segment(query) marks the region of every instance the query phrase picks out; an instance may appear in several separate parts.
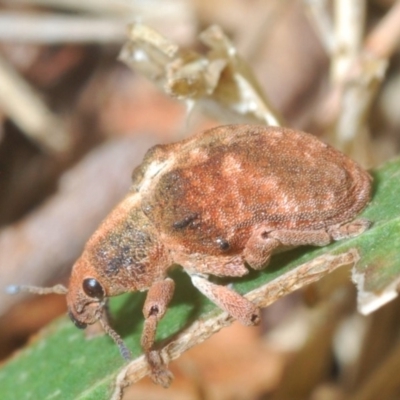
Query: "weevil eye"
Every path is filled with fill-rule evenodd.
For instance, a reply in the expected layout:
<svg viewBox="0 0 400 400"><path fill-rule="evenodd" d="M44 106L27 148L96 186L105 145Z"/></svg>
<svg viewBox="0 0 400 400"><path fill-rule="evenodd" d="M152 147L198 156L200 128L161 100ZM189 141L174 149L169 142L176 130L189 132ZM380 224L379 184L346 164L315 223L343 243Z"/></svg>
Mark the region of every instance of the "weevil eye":
<svg viewBox="0 0 400 400"><path fill-rule="evenodd" d="M87 295L90 297L95 298L101 300L104 298L105 294L104 290L102 286L96 279L92 278L88 278L83 281L82 286L85 293Z"/></svg>

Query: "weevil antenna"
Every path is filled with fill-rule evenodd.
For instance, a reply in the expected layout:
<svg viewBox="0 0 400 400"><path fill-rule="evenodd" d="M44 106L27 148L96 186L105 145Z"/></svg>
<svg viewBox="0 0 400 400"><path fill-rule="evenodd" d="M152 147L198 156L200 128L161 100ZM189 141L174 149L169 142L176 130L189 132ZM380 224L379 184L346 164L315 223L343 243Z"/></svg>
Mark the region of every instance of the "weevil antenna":
<svg viewBox="0 0 400 400"><path fill-rule="evenodd" d="M99 320L100 323L105 332L112 338L117 345L120 351L121 356L128 362L132 360L132 356L131 352L125 344L122 339L108 324L104 316L102 316Z"/></svg>
<svg viewBox="0 0 400 400"><path fill-rule="evenodd" d="M68 290L64 285L59 284L55 285L55 286L46 288L27 285L9 285L6 289L7 293L12 294L16 294L22 292L27 292L42 295L55 293L53 294L59 294L63 295L67 294Z"/></svg>

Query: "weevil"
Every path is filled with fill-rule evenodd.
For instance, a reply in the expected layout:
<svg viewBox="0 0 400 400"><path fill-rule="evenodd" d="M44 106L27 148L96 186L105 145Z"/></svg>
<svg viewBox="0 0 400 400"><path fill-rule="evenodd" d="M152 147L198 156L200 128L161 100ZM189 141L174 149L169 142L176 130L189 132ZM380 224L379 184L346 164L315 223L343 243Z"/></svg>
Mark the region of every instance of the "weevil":
<svg viewBox="0 0 400 400"><path fill-rule="evenodd" d="M301 245L324 246L335 240L357 236L371 225L367 219L354 219L370 200L371 176L348 157L309 134L286 128L246 125L229 125L214 128L175 144L158 145L148 151L141 165L134 170L131 190L88 241L81 256L73 266L68 289L60 285L53 288L39 288L28 286L13 287L14 291L25 290L37 293L65 293L70 317L77 327L83 328L98 321L117 344L124 358L129 359L130 353L120 337L109 325L106 310L107 298L127 292L148 291L143 310L145 321L141 343L149 364L152 378L157 383L168 386L172 377L154 346L157 324L165 314L174 292L174 282L168 275L169 268L178 263L189 274L194 286L218 306L245 325L258 324L261 310L228 286L218 285L208 280L209 276L226 277L240 277L246 275L250 268L258 270L266 267L273 252Z"/></svg>

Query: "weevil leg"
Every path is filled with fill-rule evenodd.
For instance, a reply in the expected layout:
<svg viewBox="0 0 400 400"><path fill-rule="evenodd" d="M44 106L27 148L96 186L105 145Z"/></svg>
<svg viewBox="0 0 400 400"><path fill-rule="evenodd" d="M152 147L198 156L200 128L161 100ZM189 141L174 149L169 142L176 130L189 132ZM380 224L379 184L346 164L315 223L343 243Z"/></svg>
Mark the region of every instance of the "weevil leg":
<svg viewBox="0 0 400 400"><path fill-rule="evenodd" d="M246 244L243 254L246 261L253 269L262 269L268 264L271 254L277 247L282 246L293 246L293 247L305 245L322 246L328 245L333 240L337 240L354 237L362 233L371 226L371 221L364 219L360 219L344 224L331 226L326 229L312 230L282 230L268 231L265 227L261 227L254 231Z"/></svg>
<svg viewBox="0 0 400 400"><path fill-rule="evenodd" d="M151 377L154 382L164 387L169 387L173 377L171 372L167 368L164 363L159 352L154 349L155 337L157 325L158 323L165 314L168 306L173 296L175 285L173 279L167 278L164 280L153 283L148 292L143 309L145 320L144 326L141 339L141 345L145 353L146 358L149 364Z"/></svg>
<svg viewBox="0 0 400 400"><path fill-rule="evenodd" d="M254 325L260 322L260 309L251 302L236 292L226 286L219 285L209 282L206 278L199 275L194 274L190 276L195 287L219 307L228 313L244 325Z"/></svg>
<svg viewBox="0 0 400 400"><path fill-rule="evenodd" d="M306 245L321 246L325 246L331 242L332 238L326 230L322 229L318 230L310 230L306 231L298 230L279 230L273 231L268 233L268 237L278 240L281 245L286 246L299 246Z"/></svg>
<svg viewBox="0 0 400 400"><path fill-rule="evenodd" d="M372 222L363 218L358 219L342 225L335 225L328 228L328 232L334 240L338 240L355 237L359 235L368 229L372 224Z"/></svg>
<svg viewBox="0 0 400 400"><path fill-rule="evenodd" d="M255 230L249 239L246 244L243 252L243 256L246 262L254 269L259 270L265 267L268 264L272 251L281 245L278 239L268 237L264 228L260 228Z"/></svg>
<svg viewBox="0 0 400 400"><path fill-rule="evenodd" d="M281 246L298 246L305 245L324 246L330 243L332 239L329 233L325 229L304 231L298 230L281 230L269 231L265 228L261 227L256 230L253 233L246 244L243 255L247 263L254 269L262 269L268 264L272 251Z"/></svg>
<svg viewBox="0 0 400 400"><path fill-rule="evenodd" d="M244 261L241 255L224 257L222 256L212 256L208 255L207 257L201 258L196 255L196 258L192 265L194 264L193 273L216 276L221 277L240 277L245 275L249 272L245 265ZM180 264L185 265L186 270L190 270L185 263L186 260L182 260ZM179 264L179 260L177 263Z"/></svg>
<svg viewBox="0 0 400 400"><path fill-rule="evenodd" d="M371 222L366 219L359 219L357 220L343 224L331 226L325 229L304 231L286 230L280 230L269 232L268 237L278 240L282 245L287 246L314 245L312 246L324 246L328 244L333 240L340 240L357 236L366 230L371 226Z"/></svg>

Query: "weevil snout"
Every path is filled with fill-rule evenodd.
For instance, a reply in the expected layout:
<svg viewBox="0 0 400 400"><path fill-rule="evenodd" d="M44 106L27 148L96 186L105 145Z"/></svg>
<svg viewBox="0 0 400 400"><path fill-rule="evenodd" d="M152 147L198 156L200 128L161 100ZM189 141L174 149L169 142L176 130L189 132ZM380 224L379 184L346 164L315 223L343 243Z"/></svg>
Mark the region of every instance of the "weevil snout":
<svg viewBox="0 0 400 400"><path fill-rule="evenodd" d="M71 311L68 311L68 315L71 320L77 328L81 329L85 329L87 326L87 324L85 323L83 323L76 319L74 315Z"/></svg>
<svg viewBox="0 0 400 400"><path fill-rule="evenodd" d="M73 301L69 300L67 295L68 313L71 320L77 328L81 329L85 329L89 325L93 324L101 318L103 313L104 303L97 300L86 300Z"/></svg>

